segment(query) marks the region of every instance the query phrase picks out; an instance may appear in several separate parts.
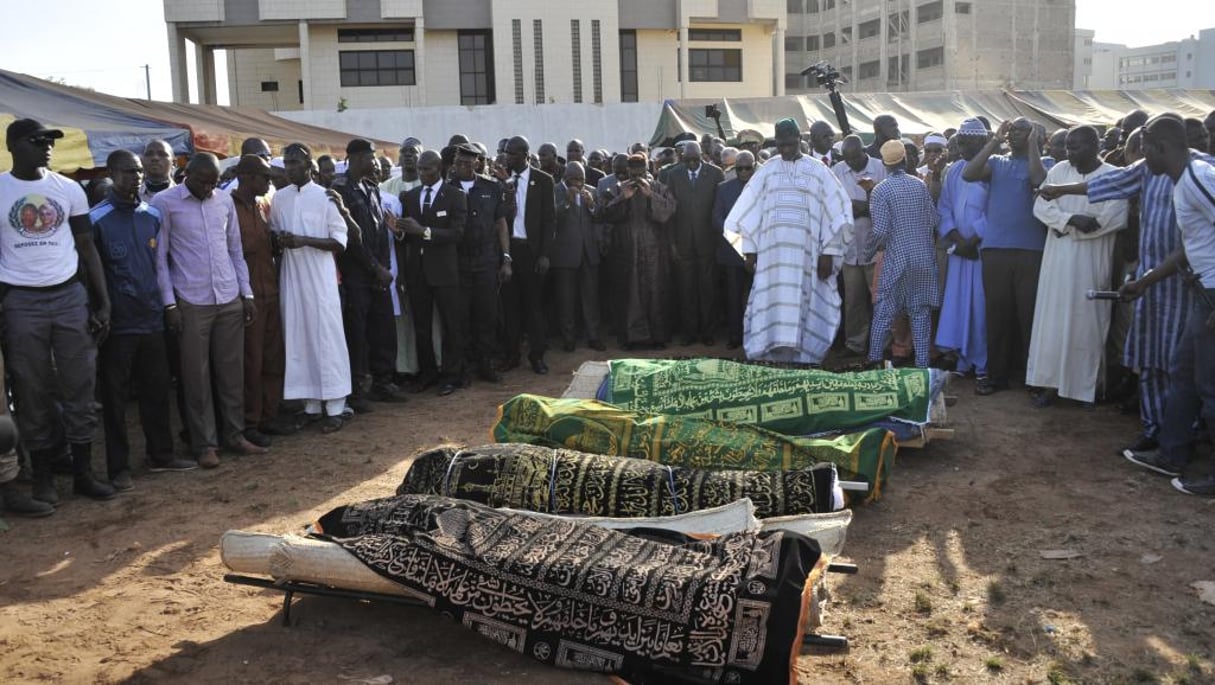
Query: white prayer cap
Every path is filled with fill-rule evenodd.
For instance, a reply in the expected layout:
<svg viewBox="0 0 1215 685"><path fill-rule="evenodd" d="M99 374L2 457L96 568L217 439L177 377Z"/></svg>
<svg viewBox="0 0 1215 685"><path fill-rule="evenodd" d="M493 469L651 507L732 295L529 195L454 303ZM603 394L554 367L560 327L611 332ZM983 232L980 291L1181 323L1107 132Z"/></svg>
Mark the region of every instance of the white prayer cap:
<svg viewBox="0 0 1215 685"><path fill-rule="evenodd" d="M270 161L271 167L281 168L285 168L283 158L282 156L273 157Z"/></svg>
<svg viewBox="0 0 1215 685"><path fill-rule="evenodd" d="M927 135L924 139L924 145L939 144L937 145L945 146L948 141L943 135L934 133Z"/></svg>

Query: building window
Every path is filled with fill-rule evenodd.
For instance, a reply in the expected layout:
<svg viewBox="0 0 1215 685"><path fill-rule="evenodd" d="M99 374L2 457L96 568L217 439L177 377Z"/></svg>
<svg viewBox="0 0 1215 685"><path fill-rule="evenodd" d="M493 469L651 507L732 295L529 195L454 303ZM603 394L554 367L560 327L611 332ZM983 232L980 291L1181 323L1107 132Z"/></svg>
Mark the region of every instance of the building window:
<svg viewBox="0 0 1215 685"><path fill-rule="evenodd" d="M524 104L523 64L521 39L521 20L513 18L512 23L513 61L515 92L515 104Z"/></svg>
<svg viewBox="0 0 1215 685"><path fill-rule="evenodd" d="M304 92L303 83L302 79L297 81L298 91L298 96L299 104L304 105Z"/></svg>
<svg viewBox="0 0 1215 685"><path fill-rule="evenodd" d="M971 14L971 2L957 2L955 5L955 14ZM1090 40L1087 44L1091 44Z"/></svg>
<svg viewBox="0 0 1215 685"><path fill-rule="evenodd" d="M888 15L888 27L887 31L888 35L888 42L893 43L898 41L901 36L907 34L909 27L909 11L905 10L901 12Z"/></svg>
<svg viewBox="0 0 1215 685"><path fill-rule="evenodd" d="M908 81L908 76L907 71L910 60L909 55L905 54L900 56L893 56L888 58L888 86L900 86Z"/></svg>
<svg viewBox="0 0 1215 685"><path fill-rule="evenodd" d="M806 82L806 78L799 74L785 74L785 86L787 90L792 90L803 89L807 87Z"/></svg>
<svg viewBox="0 0 1215 685"><path fill-rule="evenodd" d="M810 14L819 13L819 0L806 0L805 5L805 13Z"/></svg>
<svg viewBox="0 0 1215 685"><path fill-rule="evenodd" d="M1085 37L1083 45L1087 47L1092 46L1093 42L1094 41L1090 38L1086 38Z"/></svg>
<svg viewBox="0 0 1215 685"><path fill-rule="evenodd" d="M742 82L742 51L738 49L690 49L689 54L689 81L694 82Z"/></svg>
<svg viewBox="0 0 1215 685"><path fill-rule="evenodd" d="M741 29L704 29L690 28L688 32L689 41L728 42L741 42Z"/></svg>
<svg viewBox="0 0 1215 685"><path fill-rule="evenodd" d="M944 63L944 47L938 47L924 50L917 51L917 68L923 69L941 65Z"/></svg>
<svg viewBox="0 0 1215 685"><path fill-rule="evenodd" d="M637 46L636 30L620 30L621 102L639 102L638 77Z"/></svg>
<svg viewBox="0 0 1215 685"><path fill-rule="evenodd" d="M279 92L279 85L277 81L262 81L260 84L260 88L261 92Z"/></svg>
<svg viewBox="0 0 1215 685"><path fill-rule="evenodd" d="M861 63L859 67L859 78L862 80L870 78L877 78L880 74L880 61L875 60L873 61Z"/></svg>
<svg viewBox="0 0 1215 685"><path fill-rule="evenodd" d="M415 86L414 50L382 50L380 51L339 51L340 85L343 87L374 86Z"/></svg>
<svg viewBox="0 0 1215 685"><path fill-rule="evenodd" d="M880 33L880 20L876 19L861 23L858 27L858 33L859 39L863 40L867 38L878 36Z"/></svg>
<svg viewBox="0 0 1215 685"><path fill-rule="evenodd" d="M460 82L460 96L462 105L478 105L495 104L492 52L492 39L490 31L458 31L458 51Z"/></svg>
<svg viewBox="0 0 1215 685"><path fill-rule="evenodd" d="M580 21L574 18L571 22L572 68L573 76L573 98L575 103L583 103L582 90L581 40L580 33Z"/></svg>
<svg viewBox="0 0 1215 685"><path fill-rule="evenodd" d="M819 50L819 44L820 40L818 35L805 36L805 50L813 52Z"/></svg>
<svg viewBox="0 0 1215 685"><path fill-rule="evenodd" d="M833 32L829 32L822 35L822 49L828 49L835 47L835 36Z"/></svg>
<svg viewBox="0 0 1215 685"><path fill-rule="evenodd" d="M853 70L851 66L841 67L840 71L846 82L851 82L853 74Z"/></svg>
<svg viewBox="0 0 1215 685"><path fill-rule="evenodd" d="M600 20L594 19L592 22L592 60L593 82L593 97L595 103L603 103L602 80L602 52L601 39Z"/></svg>
<svg viewBox="0 0 1215 685"><path fill-rule="evenodd" d="M394 27L392 28L357 29L338 29L338 43L393 42L414 42L414 31L412 27Z"/></svg>
<svg viewBox="0 0 1215 685"><path fill-rule="evenodd" d="M925 23L936 20L941 19L943 15L943 3L939 0L932 2L916 7L917 23Z"/></svg>
<svg viewBox="0 0 1215 685"><path fill-rule="evenodd" d="M836 0L822 0L822 9L827 10L834 9L836 5Z"/></svg>
<svg viewBox="0 0 1215 685"><path fill-rule="evenodd" d="M1084 58L1083 63L1086 65L1091 65L1092 63L1092 59L1090 58Z"/></svg>
<svg viewBox="0 0 1215 685"><path fill-rule="evenodd" d="M533 35L535 91L535 103L540 104L546 103L545 102L543 44L543 35L542 20L536 18L533 22Z"/></svg>
<svg viewBox="0 0 1215 685"><path fill-rule="evenodd" d="M803 0L787 0L787 14L802 14L804 9Z"/></svg>
<svg viewBox="0 0 1215 685"><path fill-rule="evenodd" d="M852 41L852 26L845 26L840 31L840 40L841 44L850 44Z"/></svg>
<svg viewBox="0 0 1215 685"><path fill-rule="evenodd" d="M804 37L800 36L786 36L784 49L788 52L799 52L805 50L805 44Z"/></svg>

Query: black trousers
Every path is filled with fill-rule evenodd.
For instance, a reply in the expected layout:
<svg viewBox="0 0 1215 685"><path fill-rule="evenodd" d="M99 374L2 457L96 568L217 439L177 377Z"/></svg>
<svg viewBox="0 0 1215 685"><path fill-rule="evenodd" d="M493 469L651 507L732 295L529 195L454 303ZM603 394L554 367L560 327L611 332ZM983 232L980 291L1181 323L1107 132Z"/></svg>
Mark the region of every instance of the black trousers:
<svg viewBox="0 0 1215 685"><path fill-rule="evenodd" d="M397 350L396 328L390 292L386 289L360 284L345 286L346 295L343 310L343 318L351 369L353 394L360 395L363 380L370 376L377 382L390 381L394 375Z"/></svg>
<svg viewBox="0 0 1215 685"><path fill-rule="evenodd" d="M717 311L716 294L717 290L715 257L711 254L706 258L689 254L673 261L682 333L685 338L700 339L712 337L716 323Z"/></svg>
<svg viewBox="0 0 1215 685"><path fill-rule="evenodd" d="M601 340L600 329L601 320L599 305L599 267L585 262L578 268L553 268L553 281L556 293L559 326L563 341L572 345L576 338L577 324L576 316L579 304L581 305L582 321L588 342Z"/></svg>
<svg viewBox="0 0 1215 685"><path fill-rule="evenodd" d="M458 285L446 286L432 286L426 283L424 275L416 274L406 282L411 310L413 314L416 345L419 367L419 377L426 380L436 379L441 383L461 384L463 375L463 357L466 344L463 322L461 290ZM432 330L435 308L438 312L442 328L442 370L438 368L434 353Z"/></svg>
<svg viewBox="0 0 1215 685"><path fill-rule="evenodd" d="M504 352L507 359L516 358L520 355L522 334L525 326L529 342L529 358L534 359L542 358L547 348L546 323L544 313L544 276L536 273L537 256L525 239L511 239L512 268L512 278L502 289L505 347Z"/></svg>
<svg viewBox="0 0 1215 685"><path fill-rule="evenodd" d="M494 351L499 311L498 272L489 268L478 271L460 271L461 318L466 334L466 344L465 348L467 365L482 368L488 368Z"/></svg>
<svg viewBox="0 0 1215 685"><path fill-rule="evenodd" d="M127 432L126 405L131 393L132 378L138 388L138 407L141 426L144 434L147 458L155 463L173 459L173 445L170 423L171 381L164 334L159 333L110 335L100 348L98 368L108 476L112 478L119 473L130 469L129 457L130 449Z"/></svg>
<svg viewBox="0 0 1215 685"><path fill-rule="evenodd" d="M987 321L988 373L992 381L998 383L1024 379L1030 345L1042 252L1030 250L994 248L981 250Z"/></svg>
<svg viewBox="0 0 1215 685"><path fill-rule="evenodd" d="M742 266L727 266L722 268L725 275L725 312L728 341L741 344L743 340L743 324L746 306L752 282L752 275Z"/></svg>

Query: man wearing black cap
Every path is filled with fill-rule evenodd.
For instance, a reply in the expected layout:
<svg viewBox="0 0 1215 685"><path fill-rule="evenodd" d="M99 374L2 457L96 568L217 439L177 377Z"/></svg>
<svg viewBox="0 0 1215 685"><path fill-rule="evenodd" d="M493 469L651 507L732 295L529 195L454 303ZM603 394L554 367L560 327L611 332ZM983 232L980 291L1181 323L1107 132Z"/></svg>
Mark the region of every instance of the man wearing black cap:
<svg viewBox="0 0 1215 685"><path fill-rule="evenodd" d="M352 377L352 391L348 405L357 412L369 411L368 400L391 402L405 401L405 397L393 382L395 370L397 341L390 289L393 281L390 265L391 242L376 182L377 164L373 143L364 139L353 139L348 144L346 150L348 164L345 176L335 179L332 189L338 192L360 230L361 239L351 240L346 250L337 257L346 299L343 313Z"/></svg>
<svg viewBox="0 0 1215 685"><path fill-rule="evenodd" d="M463 190L467 198L467 215L463 237L458 249L462 322L468 338L468 366L475 368L478 377L488 382L500 382L500 377L491 364L498 313L498 285L510 280L512 267L509 255L510 241L507 219L508 215L502 188L498 183L477 175L475 168L480 152L472 143L457 147L454 165L454 180Z"/></svg>
<svg viewBox="0 0 1215 685"><path fill-rule="evenodd" d="M0 275L8 364L22 408L17 421L34 469L34 499L53 505L58 503L52 472L58 415L72 455L75 492L96 499L111 499L116 493L110 485L95 480L91 468L91 444L97 420L95 410L96 340L108 334L111 308L99 256L93 241L86 196L78 184L48 169L56 139L63 138L63 131L47 128L32 119L19 119L8 125L6 139L13 163L12 171L0 175L0 216L8 221L0 234ZM78 268L84 273L88 288L77 278Z"/></svg>

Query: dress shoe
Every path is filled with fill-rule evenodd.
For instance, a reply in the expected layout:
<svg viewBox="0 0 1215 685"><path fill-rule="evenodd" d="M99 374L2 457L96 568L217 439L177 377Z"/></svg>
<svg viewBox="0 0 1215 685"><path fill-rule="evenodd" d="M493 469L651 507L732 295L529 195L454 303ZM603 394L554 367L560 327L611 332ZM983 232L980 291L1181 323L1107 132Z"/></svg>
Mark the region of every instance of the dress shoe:
<svg viewBox="0 0 1215 685"><path fill-rule="evenodd" d="M597 339L592 340L588 341L588 347L593 350L602 352L607 349L605 344L601 341Z"/></svg>
<svg viewBox="0 0 1215 685"><path fill-rule="evenodd" d="M977 377L974 389L975 394L981 396L988 396L1000 391L1009 389L1007 382L999 382L994 380L988 376L984 375Z"/></svg>
<svg viewBox="0 0 1215 685"><path fill-rule="evenodd" d="M270 420L262 422L257 428L262 434L274 436L281 436L292 435L300 431L301 423L281 415Z"/></svg>
<svg viewBox="0 0 1215 685"><path fill-rule="evenodd" d="M198 457L197 462L199 466L205 469L212 469L219 466L220 462L217 452L215 448L208 448Z"/></svg>
<svg viewBox="0 0 1215 685"><path fill-rule="evenodd" d="M484 365L477 368L476 374L479 379L491 383L500 383L502 380L501 375L496 372L493 368L487 365Z"/></svg>
<svg viewBox="0 0 1215 685"><path fill-rule="evenodd" d="M129 491L133 489L133 482L129 471L123 470L110 479L110 484L114 490L121 492L125 491Z"/></svg>
<svg viewBox="0 0 1215 685"><path fill-rule="evenodd" d="M364 396L351 395L347 401L347 406L354 411L361 414L370 413L374 411L370 401Z"/></svg>
<svg viewBox="0 0 1215 685"><path fill-rule="evenodd" d="M247 428L243 433L244 438L254 445L265 448L271 447L272 439L267 435L255 428Z"/></svg>
<svg viewBox="0 0 1215 685"><path fill-rule="evenodd" d="M408 401L408 398L402 389L392 383L378 383L372 387L367 397L374 402L395 403L402 403Z"/></svg>
<svg viewBox="0 0 1215 685"><path fill-rule="evenodd" d="M330 434L341 430L344 426L346 421L343 417L337 416L327 416L320 420L320 430L322 434Z"/></svg>
<svg viewBox="0 0 1215 685"><path fill-rule="evenodd" d="M545 362L542 357L538 357L530 359L530 364L533 372L539 375L543 375L547 374L549 370Z"/></svg>
<svg viewBox="0 0 1215 685"><path fill-rule="evenodd" d="M248 455L260 455L267 454L269 450L265 447L259 446L247 440L244 436L240 436L226 446L226 449L237 454Z"/></svg>
<svg viewBox="0 0 1215 685"><path fill-rule="evenodd" d="M430 375L423 375L418 378L408 389L409 392L415 394L422 392L436 385L438 381L437 377Z"/></svg>
<svg viewBox="0 0 1215 685"><path fill-rule="evenodd" d="M438 396L446 396L455 392L460 387L456 384L451 382L445 382L440 384L437 392Z"/></svg>
<svg viewBox="0 0 1215 685"><path fill-rule="evenodd" d="M197 461L173 457L171 455L168 459L151 461L149 465L149 472L181 472L195 470L200 466Z"/></svg>

